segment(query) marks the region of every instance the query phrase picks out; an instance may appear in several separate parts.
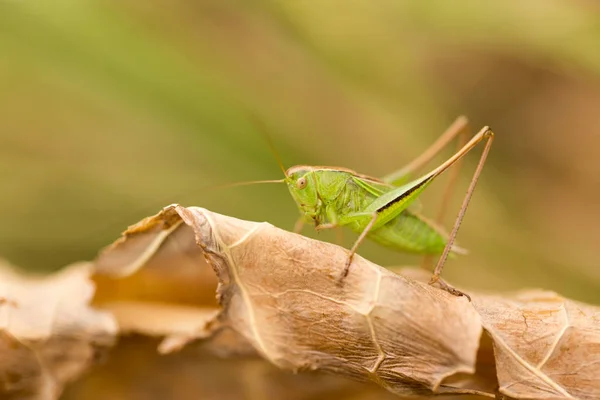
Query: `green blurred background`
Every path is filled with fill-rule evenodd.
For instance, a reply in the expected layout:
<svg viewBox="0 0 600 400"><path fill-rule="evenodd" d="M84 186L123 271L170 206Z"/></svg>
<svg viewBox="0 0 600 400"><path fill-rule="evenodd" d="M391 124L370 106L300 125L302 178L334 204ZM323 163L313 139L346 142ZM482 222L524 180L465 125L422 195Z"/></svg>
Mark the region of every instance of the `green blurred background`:
<svg viewBox="0 0 600 400"><path fill-rule="evenodd" d="M490 2L477 1L327 0L26 1L0 0L0 255L29 270L53 271L76 260L91 259L101 247L115 239L126 226L172 202L203 207L241 218L269 222L290 230L299 214L283 184L211 190L205 186L243 180L281 178L281 173L264 139L248 118L247 109L254 109L269 127L277 150L287 167L296 164L339 165L379 177L400 167L422 152L460 113L469 116L475 129L490 124L498 136L458 238L471 254L451 261L445 277L459 285L492 291L535 286L550 289L580 300L599 303L600 184L600 8L595 1L545 0ZM420 260L367 244L359 253L380 264L416 264ZM454 216L481 150L469 155L453 203ZM444 185L443 179L424 194L423 213L434 217ZM318 238L330 240L335 235L323 232ZM444 161L453 147L431 165ZM346 246L355 237L345 234ZM316 237L309 227L303 233Z"/></svg>

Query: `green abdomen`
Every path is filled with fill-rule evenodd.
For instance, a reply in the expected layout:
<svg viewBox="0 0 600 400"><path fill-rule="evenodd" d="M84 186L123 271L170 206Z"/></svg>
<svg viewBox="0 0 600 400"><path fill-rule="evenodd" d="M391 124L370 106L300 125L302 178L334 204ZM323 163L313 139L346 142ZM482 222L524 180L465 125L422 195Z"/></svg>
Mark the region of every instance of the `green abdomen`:
<svg viewBox="0 0 600 400"><path fill-rule="evenodd" d="M421 219L416 215L408 211L404 211L397 217L380 228L368 234L368 237L382 245L399 251L412 253L437 255L442 253L447 242L447 237L429 224Z"/></svg>

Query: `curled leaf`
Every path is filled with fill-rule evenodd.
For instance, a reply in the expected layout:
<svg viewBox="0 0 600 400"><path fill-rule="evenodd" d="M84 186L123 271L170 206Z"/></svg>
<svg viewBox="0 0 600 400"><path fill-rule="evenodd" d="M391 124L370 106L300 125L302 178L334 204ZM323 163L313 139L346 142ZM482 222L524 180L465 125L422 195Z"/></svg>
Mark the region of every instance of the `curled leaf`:
<svg viewBox="0 0 600 400"><path fill-rule="evenodd" d="M166 353L180 348L191 340L206 336L209 331L205 329L209 321L213 320L218 310L214 293L217 281L210 267L204 260L202 251L194 242L192 228L186 225L178 218L163 218L163 213L157 217L147 218L127 230L122 238L103 251L95 261L95 273L93 278L97 286L97 291L94 303L113 314L119 323L121 334L132 332L165 337L159 349Z"/></svg>
<svg viewBox="0 0 600 400"><path fill-rule="evenodd" d="M563 298L551 292L526 291L512 295L489 295L468 291L473 299L471 303L428 285L422 271L404 269L395 273L356 256L346 279L340 279L347 255L346 249L287 232L268 224L240 220L194 207L189 208L173 205L133 227L97 259L100 303L115 312L121 326L130 326L135 331L167 336L160 349L171 352L193 339L200 339L222 354L248 354L249 349L282 369L294 371L315 370L329 372L361 381L371 381L399 395L477 394L489 397L507 396L519 399L600 399L600 350L600 309ZM104 272L121 283L105 282L112 290L103 290L101 276ZM161 315L161 308L172 316L156 322L146 315ZM132 310L146 310L141 318L137 312L123 313L123 303ZM207 299L217 284L216 301ZM154 291L140 282L155 282Z"/></svg>

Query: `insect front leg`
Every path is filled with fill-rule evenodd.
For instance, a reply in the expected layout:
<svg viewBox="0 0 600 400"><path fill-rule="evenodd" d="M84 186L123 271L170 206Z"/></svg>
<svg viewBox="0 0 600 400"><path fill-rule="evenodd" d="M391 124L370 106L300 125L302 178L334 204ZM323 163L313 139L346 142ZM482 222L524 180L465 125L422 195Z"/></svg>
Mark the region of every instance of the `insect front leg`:
<svg viewBox="0 0 600 400"><path fill-rule="evenodd" d="M340 226L339 221L338 215L337 211L333 205L327 205L325 209L325 215L328 222L326 223L319 224L315 226L315 230L318 232L323 230L336 228Z"/></svg>

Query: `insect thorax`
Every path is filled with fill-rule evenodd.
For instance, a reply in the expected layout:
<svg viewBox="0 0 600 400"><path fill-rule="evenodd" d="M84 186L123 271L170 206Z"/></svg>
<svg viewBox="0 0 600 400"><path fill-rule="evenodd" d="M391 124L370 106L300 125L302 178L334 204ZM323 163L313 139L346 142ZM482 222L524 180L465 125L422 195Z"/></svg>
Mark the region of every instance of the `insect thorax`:
<svg viewBox="0 0 600 400"><path fill-rule="evenodd" d="M334 213L339 216L360 212L377 197L357 184L352 173L344 171L326 170L321 171L315 171L318 182L318 189L319 197L323 203L323 214L328 208L329 214ZM331 217L326 219L330 222Z"/></svg>

